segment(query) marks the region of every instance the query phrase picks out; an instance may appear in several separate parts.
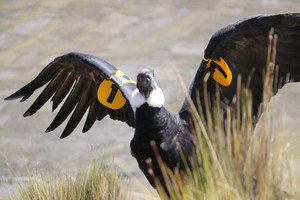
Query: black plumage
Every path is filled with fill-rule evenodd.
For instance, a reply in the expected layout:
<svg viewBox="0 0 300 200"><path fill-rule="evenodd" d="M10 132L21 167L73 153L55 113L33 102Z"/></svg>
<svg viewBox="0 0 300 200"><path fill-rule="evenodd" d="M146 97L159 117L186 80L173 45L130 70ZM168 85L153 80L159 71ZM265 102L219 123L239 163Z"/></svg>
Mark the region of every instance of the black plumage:
<svg viewBox="0 0 300 200"><path fill-rule="evenodd" d="M154 175L161 183L165 187L164 177L160 168L160 165L157 160L157 156L153 148L157 149L161 158L170 169L175 169L176 166L180 170L184 170L186 166L185 161L190 165L190 160L194 148L194 144L189 130L186 123L180 119L178 115L173 115L167 111L164 107L158 108L152 108L147 104L145 104L136 110L136 128L134 136L130 144L132 154L137 160L139 167L143 172L153 187L155 184L153 177L149 171L149 163L144 163L151 158L151 170L153 170ZM181 153L185 156L187 160L181 160ZM151 146L150 141L155 141Z"/></svg>
<svg viewBox="0 0 300 200"><path fill-rule="evenodd" d="M163 95L155 80L153 70L142 70L137 77L137 84L117 68L98 57L81 53L70 53L59 57L49 64L45 68L35 79L13 94L5 99L9 100L19 98L24 101L30 97L35 90L48 83L46 87L29 109L25 112L24 116L30 116L37 111L51 98L54 110L66 99L56 116L46 131L51 131L58 127L72 113L70 118L61 136L62 139L72 133L85 113L88 112L83 131L88 131L96 120L102 120L107 114L113 119L120 120L135 128L134 136L130 144L133 156L137 159L138 165L153 186L156 186L150 173L146 161L151 157L154 176L158 178L164 187L164 180L157 161L157 156L153 150L154 143L162 160L172 170L176 167L184 171L185 166L180 155L182 151L188 165L195 145L193 132L194 128L190 105L186 100L178 113L172 114L165 109ZM294 81L300 81L300 13L286 13L288 14L263 15L241 20L222 28L213 35L204 53L204 57L196 73L189 91L192 102L197 106L198 93L204 109L203 81L206 74L210 73L207 83L209 95L215 95L216 85L219 86L221 102L228 105L232 104L236 91L238 75L241 76L242 84L249 87L253 94L253 112L256 116L262 99L263 74L266 64L269 39L268 38L269 32L272 28L278 37L276 62L279 66L279 78L283 84L288 73Z"/></svg>
<svg viewBox="0 0 300 200"><path fill-rule="evenodd" d="M130 145L132 154L137 160L139 167L148 179L152 186L156 186L152 175L149 171L149 163L144 162L150 159L151 170L153 170L154 175L161 183L165 187L164 177L160 168L160 165L157 160L158 155L170 169L175 169L176 166L180 170L184 170L186 166L185 161L190 164L189 160L192 154L194 146L194 142L187 123L180 118L178 114L173 114L167 111L163 105L164 101L164 98L155 81L153 71L145 69L138 74L137 81L137 89L139 90L138 95L133 95L133 98L140 98L142 100L135 103L137 99L134 99L132 103L136 108L136 123L135 133ZM188 160L181 160L182 153ZM159 101L152 101L152 98L157 98ZM154 147L158 151L159 155L154 151ZM149 144L152 140L153 144Z"/></svg>

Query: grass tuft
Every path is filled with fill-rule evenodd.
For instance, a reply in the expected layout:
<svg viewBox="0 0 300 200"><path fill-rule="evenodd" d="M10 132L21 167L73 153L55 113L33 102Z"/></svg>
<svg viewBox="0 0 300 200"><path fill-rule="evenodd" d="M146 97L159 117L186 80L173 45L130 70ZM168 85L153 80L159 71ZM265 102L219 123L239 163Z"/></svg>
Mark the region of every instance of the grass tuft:
<svg viewBox="0 0 300 200"><path fill-rule="evenodd" d="M92 200L105 200L128 199L129 196L124 193L125 187L121 187L121 176L115 171L107 168L102 160L100 161L92 160L88 167L86 169L79 172L76 177L65 175L61 175L53 179L47 180L43 177L37 178L29 182L29 184L20 186L18 193L12 197L12 199L23 200L52 200L69 199Z"/></svg>

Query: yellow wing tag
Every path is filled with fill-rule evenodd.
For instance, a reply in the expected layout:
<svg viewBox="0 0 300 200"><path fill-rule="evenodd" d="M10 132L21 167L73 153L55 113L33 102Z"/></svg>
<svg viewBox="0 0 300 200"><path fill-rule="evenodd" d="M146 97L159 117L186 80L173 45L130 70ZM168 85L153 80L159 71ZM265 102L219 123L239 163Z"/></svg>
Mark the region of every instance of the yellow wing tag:
<svg viewBox="0 0 300 200"><path fill-rule="evenodd" d="M215 81L224 86L229 86L232 81L232 73L229 67L225 61L221 56L220 59L213 59L207 58L209 59L204 58L203 60L207 62L206 67L207 68L211 67L211 64L212 62L216 64L217 66L214 70L213 74L212 72L212 77Z"/></svg>
<svg viewBox="0 0 300 200"><path fill-rule="evenodd" d="M118 69L114 75L113 75L108 79L104 79L101 83L98 88L97 95L99 102L108 108L115 110L121 109L125 104L126 103L126 99L123 95L119 88L123 85L127 83L132 83L136 84L134 80L131 79L120 70Z"/></svg>
<svg viewBox="0 0 300 200"><path fill-rule="evenodd" d="M115 82L120 86L121 86L128 83L132 83L136 84L136 82L130 78L123 72L121 70L117 69L117 71L109 78L111 79Z"/></svg>
<svg viewBox="0 0 300 200"><path fill-rule="evenodd" d="M100 103L109 108L115 110L122 108L125 105L126 101L125 97L123 95L119 89L118 85L114 84L111 80L108 80L104 79L98 88L97 97L100 102Z"/></svg>

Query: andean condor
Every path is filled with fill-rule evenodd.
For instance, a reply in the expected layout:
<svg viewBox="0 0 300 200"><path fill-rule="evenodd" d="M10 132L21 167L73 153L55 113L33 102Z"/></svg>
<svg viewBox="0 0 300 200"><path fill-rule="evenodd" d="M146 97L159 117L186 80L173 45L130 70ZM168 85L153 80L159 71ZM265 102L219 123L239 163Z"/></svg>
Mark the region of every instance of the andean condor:
<svg viewBox="0 0 300 200"><path fill-rule="evenodd" d="M48 83L46 87L23 116L29 116L34 114L51 98L53 111L66 98L62 106L46 132L54 130L72 113L70 118L61 136L63 138L71 134L87 111L88 112L82 132L88 131L96 120L102 120L106 115L115 120L120 120L135 128L134 136L130 144L132 154L136 159L140 168L154 188L154 181L148 170L148 165L144 162L151 157L154 175L164 184L164 180L150 142L154 141L161 158L168 167L172 170L177 166L184 171L184 165L178 150L182 151L188 163L193 151L195 143L193 137L194 125L191 121L191 108L186 100L179 112L174 114L167 111L164 106L164 96L155 79L153 71L148 69L141 70L137 76L137 83L111 64L96 56L80 53L69 53L58 57L44 68L36 78L13 94L5 99L10 100L20 98L24 101L32 95L35 90ZM271 28L278 37L276 62L279 66L279 77L284 79L288 73L294 81L300 81L300 13L279 14L256 16L238 21L219 30L213 35L204 53L204 57L197 71L189 91L192 102L197 106L197 97L203 98L203 83L204 77L209 71L210 75L207 81L207 91L213 95L218 84L220 93L220 99L222 103L230 105L235 97L238 75L241 75L242 83L252 89L253 99L253 113L256 114L262 100L263 72L266 65L268 42L268 35Z"/></svg>

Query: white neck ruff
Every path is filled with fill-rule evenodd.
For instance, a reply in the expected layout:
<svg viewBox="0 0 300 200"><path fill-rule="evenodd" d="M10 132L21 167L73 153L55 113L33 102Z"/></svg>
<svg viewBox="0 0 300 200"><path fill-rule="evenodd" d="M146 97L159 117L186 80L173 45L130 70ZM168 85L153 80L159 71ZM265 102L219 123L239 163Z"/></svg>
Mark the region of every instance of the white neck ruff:
<svg viewBox="0 0 300 200"><path fill-rule="evenodd" d="M164 95L162 91L159 87L155 87L157 88L152 91L147 99L141 94L137 88L134 90L131 96L131 103L134 105L131 105L135 108L138 108L144 104L145 103L149 103L147 104L151 107L162 107L165 101Z"/></svg>

